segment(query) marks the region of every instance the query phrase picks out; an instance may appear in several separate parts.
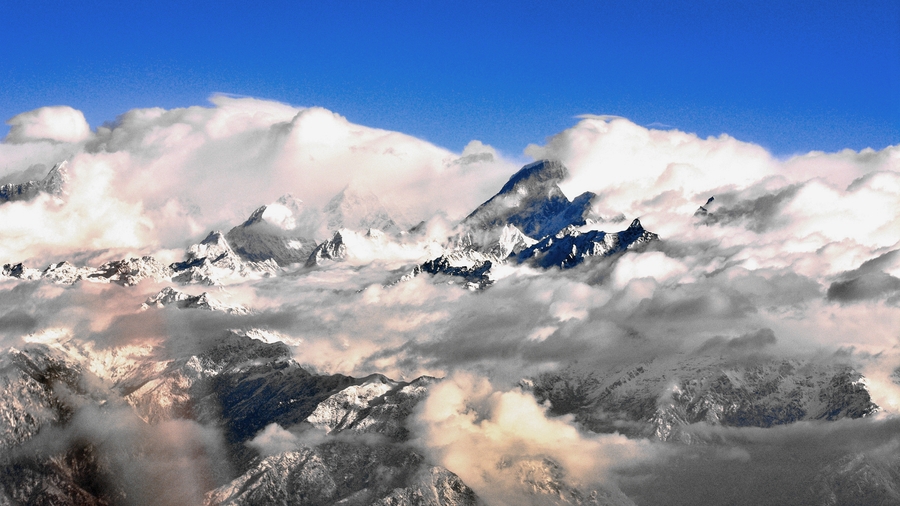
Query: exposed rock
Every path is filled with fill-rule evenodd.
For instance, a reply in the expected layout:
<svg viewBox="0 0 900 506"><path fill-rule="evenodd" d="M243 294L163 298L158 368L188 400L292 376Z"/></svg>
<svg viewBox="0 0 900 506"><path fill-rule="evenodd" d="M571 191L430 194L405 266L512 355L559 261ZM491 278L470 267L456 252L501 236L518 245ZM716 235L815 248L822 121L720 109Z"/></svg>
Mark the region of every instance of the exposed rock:
<svg viewBox="0 0 900 506"><path fill-rule="evenodd" d="M142 305L142 309L147 309L151 307L156 307L160 308L172 305L181 309L200 309L214 311L219 311L231 314L243 315L250 314L251 310L239 305L230 305L224 304L214 299L206 291L199 295L191 295L174 289L170 287L166 287L154 296L148 298L146 302Z"/></svg>
<svg viewBox="0 0 900 506"><path fill-rule="evenodd" d="M846 366L797 362L790 360L768 359L745 365L734 363L726 357L703 355L633 365L616 371L577 369L541 375L533 382L533 391L540 401L549 401L554 414L573 414L584 427L596 432L621 432L637 436L652 436L662 440L683 440L681 429L687 425L700 422L731 427L769 427L807 420L831 420L866 417L878 411L858 373Z"/></svg>
<svg viewBox="0 0 900 506"><path fill-rule="evenodd" d="M516 261L520 263L528 261L543 268L555 267L566 268L571 268L583 262L585 258L595 256L608 256L628 250L637 248L658 239L656 234L644 230L639 220L635 219L626 230L616 233L610 233L594 230L582 233L577 231L574 227L568 227L553 236L547 237L520 252L516 257Z"/></svg>
<svg viewBox="0 0 900 506"><path fill-rule="evenodd" d="M478 229L488 229L503 226L507 224L514 225L525 234L536 239L555 234L569 225L580 226L585 224L590 210L591 200L596 196L588 191L570 202L557 184L568 176L568 170L559 161L543 160L537 162L527 165L509 179L500 192L480 206L463 221L463 225Z"/></svg>
<svg viewBox="0 0 900 506"><path fill-rule="evenodd" d="M321 265L327 261L341 261L347 256L347 248L345 244L340 229L334 233L332 238L323 242L317 246L309 256L305 264L306 267L313 267Z"/></svg>
<svg viewBox="0 0 900 506"><path fill-rule="evenodd" d="M0 186L0 203L16 201L24 201L32 199L41 193L46 193L50 195L57 196L62 195L65 185L68 180L68 175L65 167L67 162L63 161L53 167L43 179L38 181L29 181L17 184L11 183Z"/></svg>
<svg viewBox="0 0 900 506"><path fill-rule="evenodd" d="M207 494L205 505L262 505L267 504L341 505L443 506L475 506L478 502L474 492L455 475L443 468L427 465L421 456L406 448L390 445L343 441L330 441L315 447L302 447L295 450L268 457L234 481Z"/></svg>
<svg viewBox="0 0 900 506"><path fill-rule="evenodd" d="M284 196L275 203L257 208L245 223L230 229L226 237L233 250L245 261L256 262L275 261L280 267L306 261L317 245L314 241L303 236L303 232L299 231L297 221L301 219L300 215L303 211L301 202L289 196Z"/></svg>

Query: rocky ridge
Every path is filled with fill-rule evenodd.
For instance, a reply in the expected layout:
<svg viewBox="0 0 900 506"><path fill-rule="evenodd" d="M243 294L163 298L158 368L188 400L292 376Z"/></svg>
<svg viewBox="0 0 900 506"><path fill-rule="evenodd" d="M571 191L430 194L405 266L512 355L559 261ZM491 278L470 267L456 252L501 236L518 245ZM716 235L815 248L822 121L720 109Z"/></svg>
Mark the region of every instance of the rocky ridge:
<svg viewBox="0 0 900 506"><path fill-rule="evenodd" d="M3 265L2 276L23 280L43 279L57 284L72 284L80 281L134 285L145 279L183 284L220 285L276 275L288 269L313 269L360 256L368 258L403 234L375 195L347 187L326 205L323 212L334 235L318 244L305 236L317 211L304 208L301 201L287 195L270 204L257 208L246 221L225 233L213 230L203 240L187 249L183 260L166 266L149 256L119 260L96 267L79 267L66 262L52 264L42 270L30 268L20 263ZM644 230L637 219L624 231L613 233L592 229L595 223L589 206L594 194L585 193L570 202L557 185L569 174L560 162L543 160L525 166L511 178L496 195L481 205L459 224L454 237L449 238L441 254L416 264L401 280L425 273L458 280L470 289L485 289L496 280L495 266L524 263L541 268L571 268L594 256L610 256L641 247L659 238ZM65 173L61 164L45 178L47 192L60 190ZM366 248L366 252L355 252L358 247Z"/></svg>
<svg viewBox="0 0 900 506"><path fill-rule="evenodd" d="M31 200L41 193L45 193L54 196L59 196L63 194L65 185L68 180L68 175L66 169L67 162L63 161L55 165L42 180L35 180L19 183L11 183L0 186L0 203Z"/></svg>

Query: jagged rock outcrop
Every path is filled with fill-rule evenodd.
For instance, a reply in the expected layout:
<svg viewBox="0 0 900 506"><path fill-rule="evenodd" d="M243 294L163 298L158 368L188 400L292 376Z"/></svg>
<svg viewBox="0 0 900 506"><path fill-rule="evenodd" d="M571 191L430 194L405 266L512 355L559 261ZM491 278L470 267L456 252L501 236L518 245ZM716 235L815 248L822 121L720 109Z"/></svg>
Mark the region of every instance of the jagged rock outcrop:
<svg viewBox="0 0 900 506"><path fill-rule="evenodd" d="M342 232L339 230L334 233L331 239L324 241L315 248L308 258L305 264L306 267L313 267L321 265L327 261L342 261L346 256L348 251L343 239Z"/></svg>
<svg viewBox="0 0 900 506"><path fill-rule="evenodd" d="M470 262L458 263L456 256L448 256L444 255L426 262L420 265L415 267L410 275L415 276L422 272L433 274L439 274L459 278L463 281L466 287L472 289L484 289L494 282L490 276L490 271L493 266L492 260L474 260Z"/></svg>
<svg viewBox="0 0 900 506"><path fill-rule="evenodd" d="M203 241L190 247L186 253L185 260L173 263L170 267L175 273L171 280L181 283L199 283L211 285L221 284L231 278L241 278L249 276L260 276L273 273L279 268L276 262L270 259L260 262L244 262L241 258L231 247L224 234L220 231L212 231Z"/></svg>
<svg viewBox="0 0 900 506"><path fill-rule="evenodd" d="M596 256L608 256L645 245L658 239L657 235L645 230L638 219L636 218L626 230L616 233L607 233L603 231L593 230L582 233L570 226L556 234L545 238L520 252L515 256L518 263L529 262L544 268L556 267L563 268L571 268L583 262L585 258Z"/></svg>
<svg viewBox="0 0 900 506"><path fill-rule="evenodd" d="M250 314L251 310L239 305L228 305L218 301L209 295L208 292L204 292L199 295L192 295L176 290L170 286L162 289L159 293L151 297L142 305L142 309L147 309L151 307L155 307L160 308L168 306L174 306L180 309L198 309L224 312L230 314L241 315Z"/></svg>
<svg viewBox="0 0 900 506"><path fill-rule="evenodd" d="M6 202L31 200L39 194L44 193L55 196L59 196L63 193L65 184L68 180L68 175L65 167L67 162L63 161L53 167L43 179L36 181L29 181L17 184L11 183L0 186L0 204Z"/></svg>
<svg viewBox="0 0 900 506"><path fill-rule="evenodd" d="M715 196L711 196L703 206L700 206L694 214L694 218L706 218L709 214L709 208L711 203L715 200Z"/></svg>

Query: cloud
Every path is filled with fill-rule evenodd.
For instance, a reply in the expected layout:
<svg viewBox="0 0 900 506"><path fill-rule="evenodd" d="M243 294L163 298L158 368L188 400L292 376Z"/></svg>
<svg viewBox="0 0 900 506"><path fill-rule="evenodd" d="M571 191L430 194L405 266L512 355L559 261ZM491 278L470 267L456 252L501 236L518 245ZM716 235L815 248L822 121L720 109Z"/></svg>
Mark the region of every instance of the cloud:
<svg viewBox="0 0 900 506"><path fill-rule="evenodd" d="M771 329L765 328L737 337L728 339L720 336L717 336L705 342L698 350L699 353L714 351L723 351L734 353L758 352L766 347L774 345L777 341L774 333Z"/></svg>
<svg viewBox="0 0 900 506"><path fill-rule="evenodd" d="M276 423L272 423L268 425L252 439L245 444L257 451L263 457L274 455L284 452L296 450L301 444L301 440L293 433L286 430Z"/></svg>
<svg viewBox="0 0 900 506"><path fill-rule="evenodd" d="M69 157L71 176L65 199L0 207L0 219L28 226L29 233L17 247L8 246L1 256L19 261L37 257L40 262L72 254L78 243L87 248L110 248L116 241L120 247L139 248L180 247L215 228L229 228L244 221L254 209L289 192L315 209L324 206L332 197L350 184L373 191L397 217L405 217L414 224L440 213L456 218L463 216L488 196L517 167L477 140L470 143L463 157L451 152L405 134L352 124L340 115L318 107L301 108L259 99L213 96L211 106L167 110L156 108L131 110L90 135L81 113L70 108L43 108L13 117L11 133L0 147L0 165L15 178L37 163L49 165ZM62 148L49 145L28 147L39 139L83 143ZM94 206L83 205L88 198Z"/></svg>
<svg viewBox="0 0 900 506"><path fill-rule="evenodd" d="M51 141L67 143L76 143L86 141L91 135L91 130L82 112L67 106L54 106L50 107L44 107L19 114L5 122L11 127L4 142L13 143L23 143L39 141Z"/></svg>
<svg viewBox="0 0 900 506"><path fill-rule="evenodd" d="M12 310L0 316L0 332L9 332L26 333L35 329L38 321L35 317L25 312L17 310Z"/></svg>
<svg viewBox="0 0 900 506"><path fill-rule="evenodd" d="M831 283L827 291L827 299L844 303L871 300L885 299L894 304L900 303L900 279L884 271L896 272L900 270L900 250L893 250L866 261L859 268L840 274L840 279Z"/></svg>
<svg viewBox="0 0 900 506"><path fill-rule="evenodd" d="M731 504L740 505L777 504L821 504L888 503L896 501L895 478L900 465L895 455L900 441L897 436L898 420L879 421L861 419L824 423L803 422L767 429L729 429L696 424L689 429L700 444L673 446L653 460L633 467L620 475L619 485L638 504Z"/></svg>
<svg viewBox="0 0 900 506"><path fill-rule="evenodd" d="M724 201L735 200L733 195L719 195L715 213L707 214L706 223L726 223L741 220L746 222L746 228L755 232L765 232L768 228L780 225L779 219L786 220L781 215L782 206L796 196L799 187L791 185L779 190L774 193L768 194L748 200L737 201L731 206L720 204Z"/></svg>
<svg viewBox="0 0 900 506"><path fill-rule="evenodd" d="M830 301L848 302L884 298L888 296L895 295L900 291L900 279L884 273L867 273L845 281L836 281L830 285L827 294Z"/></svg>
<svg viewBox="0 0 900 506"><path fill-rule="evenodd" d="M633 465L649 457L653 450L648 443L628 439L619 435L593 435L580 432L568 417L548 417L546 411L532 396L519 390L497 390L486 378L459 373L433 387L417 412L414 428L418 444L423 446L430 457L457 475L489 504L542 504L564 499L575 490L587 496L596 488L614 496L616 488L611 475L616 468Z"/></svg>
<svg viewBox="0 0 900 506"><path fill-rule="evenodd" d="M231 473L220 430L187 420L169 420L153 425L145 424L131 409L115 403L101 407L82 402L64 427L49 427L15 451L22 453L50 456L79 448L94 458L101 469L97 492L117 498L121 503L129 505L154 504L177 506L202 503L205 492L222 484L230 478ZM73 398L70 402L80 402Z"/></svg>
<svg viewBox="0 0 900 506"><path fill-rule="evenodd" d="M843 456L856 454L841 438L861 428L854 440L867 459L893 444L886 431L894 423L825 426L809 425L772 432L735 431L690 427L708 445L672 451L617 436L584 433L568 418L554 418L526 392L512 386L525 377L574 366L604 372L657 360L673 363L712 352L737 361L777 357L848 362L865 372L873 398L888 414L900 410L900 392L893 377L900 363L896 334L900 302L900 148L818 153L777 160L762 148L724 135L705 139L681 131L647 129L622 118L589 116L526 153L561 160L572 174L561 186L569 196L593 190L594 228L617 232L635 216L661 239L643 251L589 260L571 270L539 270L527 265L504 264L501 276L489 289L476 293L427 274L398 282L416 264L439 254L455 223L498 190L517 167L491 147L475 139L457 154L404 134L353 124L334 112L253 99L216 96L209 107L136 109L82 137L52 134L59 111L21 114L0 150L1 181L28 178L66 158L70 175L65 195L0 205L4 233L0 259L38 267L63 259L95 263L167 247L169 257L211 230L241 224L253 210L289 192L303 202L302 224L281 203L266 209L272 229L303 230L325 240L319 208L344 188L372 190L397 220L424 221L423 232L395 240L358 231L343 234L350 253L345 261L230 285L213 296L252 308L255 313L243 316L170 308L139 311L140 304L163 286L147 281L134 287L82 283L69 287L39 282L0 281L0 328L4 347L53 336L87 342L97 354L128 346L152 346L154 356L173 358L201 352L231 330L281 336L301 364L313 371L363 376L378 372L400 380L424 374L450 377L435 387L416 418L418 444L490 500L509 503L538 500L524 490L545 478L582 491L622 489L644 502L687 501L692 486L719 499L752 497L754 482L808 497L779 474L790 471L789 447L797 450L804 476L815 481L823 465L843 458L812 445L817 436ZM216 455L215 432L194 424L165 426L175 439L133 422L88 433L88 421L102 416L85 410L83 432L93 439L127 433L136 440L162 442L134 472L153 472L157 483L169 474L154 468L168 455L183 463L194 462L170 447L180 443L202 455ZM263 455L277 453L307 441L296 428L269 425L249 445ZM156 486L133 484L142 499ZM724 480L734 493L703 484ZM693 215L713 195L706 217Z"/></svg>
<svg viewBox="0 0 900 506"><path fill-rule="evenodd" d="M478 140L471 140L464 148L458 163L469 165L481 162L492 162L498 157L496 150L492 147L483 143Z"/></svg>

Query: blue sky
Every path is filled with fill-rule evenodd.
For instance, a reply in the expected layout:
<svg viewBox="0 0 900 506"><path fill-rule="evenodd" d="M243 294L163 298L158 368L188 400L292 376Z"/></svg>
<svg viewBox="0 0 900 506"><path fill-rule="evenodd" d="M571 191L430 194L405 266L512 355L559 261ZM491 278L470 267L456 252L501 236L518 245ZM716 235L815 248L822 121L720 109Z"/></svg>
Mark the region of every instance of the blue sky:
<svg viewBox="0 0 900 506"><path fill-rule="evenodd" d="M479 139L512 156L571 125L581 113L622 115L642 125L661 124L706 136L723 133L761 144L780 156L815 150L880 148L900 142L900 1L856 2L654 2L338 2L266 2L263 6L240 2L0 2L0 117L4 119L41 106L66 104L83 111L93 128L134 107L203 105L216 92L272 99L300 106L320 105L361 124L402 131L459 152L470 139Z"/></svg>

